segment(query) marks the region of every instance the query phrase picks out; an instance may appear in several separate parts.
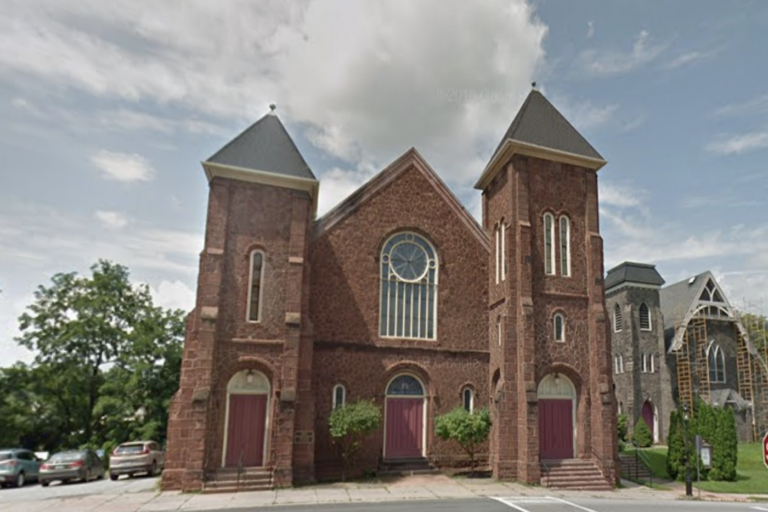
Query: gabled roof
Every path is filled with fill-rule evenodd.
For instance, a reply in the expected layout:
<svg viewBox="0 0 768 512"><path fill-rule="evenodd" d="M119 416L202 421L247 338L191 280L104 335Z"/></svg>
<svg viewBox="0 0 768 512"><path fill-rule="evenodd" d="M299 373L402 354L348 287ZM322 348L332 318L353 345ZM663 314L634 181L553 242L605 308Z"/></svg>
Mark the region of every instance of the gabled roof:
<svg viewBox="0 0 768 512"><path fill-rule="evenodd" d="M482 189L486 187L498 171L499 165L503 165L513 153L519 153L541 158L577 165L597 170L607 162L554 106L538 90L532 89L497 147L486 168L474 188Z"/></svg>
<svg viewBox="0 0 768 512"><path fill-rule="evenodd" d="M735 407L736 410L745 410L750 406L750 402L741 396L736 390L728 388L723 389L714 389L710 391L710 404L714 406L723 408L729 404Z"/></svg>
<svg viewBox="0 0 768 512"><path fill-rule="evenodd" d="M604 159L591 145L552 104L539 90L532 89L498 146L494 154L498 153L504 143L508 139L524 142L547 148L601 160Z"/></svg>
<svg viewBox="0 0 768 512"><path fill-rule="evenodd" d="M646 286L661 287L665 282L656 269L655 265L632 262L624 262L608 271L605 280L605 288L606 292L622 284L636 284Z"/></svg>
<svg viewBox="0 0 768 512"><path fill-rule="evenodd" d="M713 319L734 322L741 333L748 338L747 333L710 270L660 289L660 304L664 320L665 338L670 352L677 350L683 345L685 332L689 323L694 316L699 315L708 317L710 308L721 315ZM712 301L706 298L703 294L709 282L718 293L718 301ZM747 338L748 349L752 352L751 344Z"/></svg>
<svg viewBox="0 0 768 512"><path fill-rule="evenodd" d="M284 126L276 114L271 113L266 115L247 128L208 159L207 163L217 164L244 169L267 172L291 177L316 180L315 176L298 150Z"/></svg>
<svg viewBox="0 0 768 512"><path fill-rule="evenodd" d="M480 226L437 174L415 148L411 148L350 195L316 222L313 237L318 237L358 210L359 207L395 180L404 172L410 168L414 168L421 173L434 188L437 193L455 213L461 222L472 234L486 250L490 250L490 242Z"/></svg>

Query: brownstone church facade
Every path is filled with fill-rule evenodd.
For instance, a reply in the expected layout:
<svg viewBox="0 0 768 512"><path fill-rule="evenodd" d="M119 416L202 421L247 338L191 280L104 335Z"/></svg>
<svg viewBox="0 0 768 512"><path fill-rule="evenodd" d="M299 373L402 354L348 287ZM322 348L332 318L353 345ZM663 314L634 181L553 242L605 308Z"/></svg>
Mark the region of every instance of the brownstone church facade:
<svg viewBox="0 0 768 512"><path fill-rule="evenodd" d="M268 485L284 486L339 476L340 456L328 433L327 418L333 408L360 399L371 399L383 410L382 426L368 441L358 461L358 469L375 469L396 461L424 461L437 467L460 465L466 461L458 447L435 436L435 418L457 407L490 409L494 426L485 454L495 477L539 484L554 467L569 468L563 461L592 464L606 486L617 481L617 448L609 328L604 303L602 238L599 234L597 172L606 162L539 91L532 90L475 185L482 193L482 226L477 223L418 152L412 148L322 218L316 218L319 183L276 115L270 112L202 164L210 184L205 243L200 259L196 306L188 318L180 387L171 404L164 488L203 491L233 471L265 475Z"/></svg>

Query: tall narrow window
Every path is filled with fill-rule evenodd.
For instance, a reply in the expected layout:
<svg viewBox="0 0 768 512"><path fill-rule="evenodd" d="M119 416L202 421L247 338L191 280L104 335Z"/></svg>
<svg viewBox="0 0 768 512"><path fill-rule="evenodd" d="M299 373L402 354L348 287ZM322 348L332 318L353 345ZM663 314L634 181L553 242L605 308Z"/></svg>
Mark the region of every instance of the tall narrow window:
<svg viewBox="0 0 768 512"><path fill-rule="evenodd" d="M247 320L253 322L259 322L261 318L261 297L263 285L264 257L264 253L259 250L251 252L250 263L250 273L248 295L248 311Z"/></svg>
<svg viewBox="0 0 768 512"><path fill-rule="evenodd" d="M555 274L554 261L554 218L550 213L546 213L543 218L544 222L544 239L545 243L544 246L545 272L547 275L551 275Z"/></svg>
<svg viewBox="0 0 768 512"><path fill-rule="evenodd" d="M650 373L655 373L655 358L654 354L649 354L650 366Z"/></svg>
<svg viewBox="0 0 768 512"><path fill-rule="evenodd" d="M619 367L618 356L614 356L614 372L615 374L619 374Z"/></svg>
<svg viewBox="0 0 768 512"><path fill-rule="evenodd" d="M650 311L648 307L645 303L641 303L639 310L639 319L640 329L647 331L651 330L651 322Z"/></svg>
<svg viewBox="0 0 768 512"><path fill-rule="evenodd" d="M336 384L333 389L333 409L344 406L346 401L346 387L342 384Z"/></svg>
<svg viewBox="0 0 768 512"><path fill-rule="evenodd" d="M390 237L384 245L381 256L380 333L384 337L436 340L438 265L436 252L430 243L420 235L410 232L403 232Z"/></svg>
<svg viewBox="0 0 768 512"><path fill-rule="evenodd" d="M614 332L622 332L622 313L619 304L616 304L614 308L614 316L613 320L614 328Z"/></svg>
<svg viewBox="0 0 768 512"><path fill-rule="evenodd" d="M619 363L620 373L623 374L624 372L623 355L619 355Z"/></svg>
<svg viewBox="0 0 768 512"><path fill-rule="evenodd" d="M462 395L463 406L466 411L472 413L474 408L474 393L472 389L466 386L463 390Z"/></svg>
<svg viewBox="0 0 768 512"><path fill-rule="evenodd" d="M710 382L717 383L726 383L725 370L725 359L724 354L720 346L713 341L710 344L708 351L708 361Z"/></svg>
<svg viewBox="0 0 768 512"><path fill-rule="evenodd" d="M561 275L566 276L571 276L570 249L570 223L569 218L565 216L561 216L559 219L560 235L559 233L560 241L560 259Z"/></svg>
<svg viewBox="0 0 768 512"><path fill-rule="evenodd" d="M565 342L565 317L559 313L554 315L553 325L554 331L554 338L555 342Z"/></svg>
<svg viewBox="0 0 768 512"><path fill-rule="evenodd" d="M503 333L501 317L500 315L498 318L497 316L497 333L498 345L500 346L502 345Z"/></svg>
<svg viewBox="0 0 768 512"><path fill-rule="evenodd" d="M501 240L501 260L500 264L501 270L501 280L505 282L506 276L507 255L506 252L506 229L504 220L502 219L500 232Z"/></svg>
<svg viewBox="0 0 768 512"><path fill-rule="evenodd" d="M499 264L501 252L500 249L500 233L498 224L496 224L494 228L495 242L495 281L497 285L500 281L500 266Z"/></svg>

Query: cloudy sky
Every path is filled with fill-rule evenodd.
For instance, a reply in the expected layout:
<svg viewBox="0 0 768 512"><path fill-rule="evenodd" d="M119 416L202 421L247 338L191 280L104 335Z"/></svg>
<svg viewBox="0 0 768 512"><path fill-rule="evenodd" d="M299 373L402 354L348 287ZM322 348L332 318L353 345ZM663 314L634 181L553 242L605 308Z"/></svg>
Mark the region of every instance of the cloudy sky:
<svg viewBox="0 0 768 512"><path fill-rule="evenodd" d="M0 25L0 158L0 366L30 357L13 343L18 318L37 286L59 271L84 271L100 257L129 265L134 279L149 284L161 305L188 309L193 306L197 256L202 247L207 185L200 163L266 111L271 101L321 182L320 213L324 212L410 147L415 145L474 215L479 216L479 194L471 187L534 82L610 162L600 173L606 269L626 259L656 263L668 283L711 268L733 301L768 299L768 67L766 63L768 3L757 0L655 2L542 0L466 1L275 1L5 0Z"/></svg>

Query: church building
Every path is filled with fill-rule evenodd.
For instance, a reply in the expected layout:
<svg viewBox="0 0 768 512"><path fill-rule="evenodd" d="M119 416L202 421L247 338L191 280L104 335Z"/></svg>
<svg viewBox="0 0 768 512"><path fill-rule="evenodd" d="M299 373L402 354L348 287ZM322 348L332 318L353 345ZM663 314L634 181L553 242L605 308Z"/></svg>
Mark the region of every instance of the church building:
<svg viewBox="0 0 768 512"><path fill-rule="evenodd" d="M599 233L597 171L607 163L538 90L531 91L485 168L478 170L477 190L482 194L482 224L478 224L416 149L410 149L324 216L316 218L319 183L274 111L257 121L202 164L210 188L204 246L200 258L196 305L188 317L180 385L171 403L163 488L189 491L297 485L341 476L341 458L328 432L327 419L333 408L362 399L371 400L382 410L382 426L367 441L357 460L358 472L395 467L445 467L466 465L467 457L456 445L435 436L435 418L457 407L490 409L493 425L483 456L496 478L557 487L611 488L617 480L616 402L614 398L610 328L604 298L602 238Z"/></svg>

